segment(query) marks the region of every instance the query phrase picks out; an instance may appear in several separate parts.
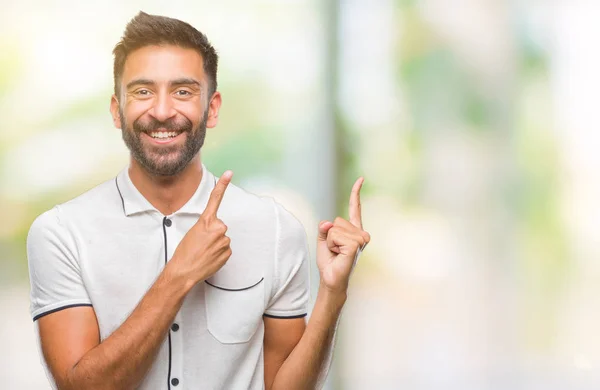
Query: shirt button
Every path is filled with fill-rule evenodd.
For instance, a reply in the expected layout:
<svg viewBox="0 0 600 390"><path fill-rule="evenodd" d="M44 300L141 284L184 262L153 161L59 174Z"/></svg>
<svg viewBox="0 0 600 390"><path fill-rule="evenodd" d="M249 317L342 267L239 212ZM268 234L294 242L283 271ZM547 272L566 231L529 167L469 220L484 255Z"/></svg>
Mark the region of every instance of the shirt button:
<svg viewBox="0 0 600 390"><path fill-rule="evenodd" d="M179 329L179 325L177 323L173 323L171 327L171 329L173 332L177 332Z"/></svg>
<svg viewBox="0 0 600 390"><path fill-rule="evenodd" d="M170 227L172 225L172 221L170 219L166 219L165 217L164 221L164 225L168 227Z"/></svg>
<svg viewBox="0 0 600 390"><path fill-rule="evenodd" d="M179 384L179 380L177 378L173 378L171 379L171 383L173 386L177 386Z"/></svg>

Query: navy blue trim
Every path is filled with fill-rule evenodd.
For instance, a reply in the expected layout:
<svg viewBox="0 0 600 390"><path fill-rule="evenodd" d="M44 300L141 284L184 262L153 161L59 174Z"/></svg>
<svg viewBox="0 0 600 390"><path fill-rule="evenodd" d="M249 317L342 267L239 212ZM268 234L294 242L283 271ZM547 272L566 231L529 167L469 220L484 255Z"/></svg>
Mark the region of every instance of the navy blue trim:
<svg viewBox="0 0 600 390"><path fill-rule="evenodd" d="M68 305L53 309L43 313L36 315L33 319L34 322L40 318L44 317L45 316L62 310L75 307L79 307L86 306L93 307L93 305L91 304L70 304L72 305Z"/></svg>
<svg viewBox="0 0 600 390"><path fill-rule="evenodd" d="M169 331L168 334L168 341L169 353L168 374L167 381L168 389L170 390L171 388L171 380L172 358L172 352L171 335ZM165 247L164 254L164 258L165 266L167 263L167 259L168 255L167 248L167 243L166 224L167 218L166 215L163 219L163 223L164 247Z"/></svg>
<svg viewBox="0 0 600 390"><path fill-rule="evenodd" d="M264 317L280 319L292 319L303 318L307 316L307 313L301 314L302 315L286 316L277 316L264 313L263 315Z"/></svg>
<svg viewBox="0 0 600 390"><path fill-rule="evenodd" d="M124 203L124 199L121 192L118 184L117 177L115 177L115 183L120 197L122 202L122 205L125 216L126 214Z"/></svg>
<svg viewBox="0 0 600 390"><path fill-rule="evenodd" d="M247 290L256 286L261 283L264 279L264 277L262 277L258 282L248 287L241 288L237 289L233 289L217 286L213 284L212 284L206 280L205 281L207 284L218 289L220 289L226 291L240 291Z"/></svg>
<svg viewBox="0 0 600 390"><path fill-rule="evenodd" d="M168 384L168 389L170 389L171 382L170 377L171 379L171 368L172 364L171 357L172 346L171 341L171 335L169 331L168 336L169 355L168 378L167 377Z"/></svg>

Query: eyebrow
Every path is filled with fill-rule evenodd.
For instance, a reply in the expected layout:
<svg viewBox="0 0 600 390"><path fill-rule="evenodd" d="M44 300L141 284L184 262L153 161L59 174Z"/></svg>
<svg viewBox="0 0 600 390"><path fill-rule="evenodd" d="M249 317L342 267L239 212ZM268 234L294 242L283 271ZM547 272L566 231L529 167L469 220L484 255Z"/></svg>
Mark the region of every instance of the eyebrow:
<svg viewBox="0 0 600 390"><path fill-rule="evenodd" d="M200 89L202 85L201 82L195 79L191 78L179 78L171 81L169 83L170 86L193 85ZM141 79L136 79L129 82L126 86L128 90L136 86L151 85L155 85L156 83L155 81L150 79L140 78Z"/></svg>

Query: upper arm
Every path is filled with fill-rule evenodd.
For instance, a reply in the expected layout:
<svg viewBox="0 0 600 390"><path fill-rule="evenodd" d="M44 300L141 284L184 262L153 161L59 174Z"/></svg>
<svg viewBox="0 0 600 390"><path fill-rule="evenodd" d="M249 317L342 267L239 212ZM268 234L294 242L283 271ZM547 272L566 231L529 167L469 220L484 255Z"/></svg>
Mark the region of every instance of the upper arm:
<svg viewBox="0 0 600 390"><path fill-rule="evenodd" d="M84 284L77 245L73 236L62 219L58 208L54 208L39 216L33 223L29 231L27 239L27 253L31 290L30 294L31 308L31 314L34 320L68 307L86 305L91 306L91 302Z"/></svg>
<svg viewBox="0 0 600 390"><path fill-rule="evenodd" d="M277 373L301 338L306 328L306 322L305 317L308 311L309 291L309 257L305 231L301 223L289 212L280 205L276 203L277 234L276 239L276 251L274 267L274 281L272 294L263 316L264 326L264 370L265 388L270 389Z"/></svg>
<svg viewBox="0 0 600 390"><path fill-rule="evenodd" d="M274 380L276 374L281 366L298 343L303 334L306 327L305 318L292 318L288 319L264 317L263 316L265 330L264 335L264 375L265 389L270 389Z"/></svg>
<svg viewBox="0 0 600 390"><path fill-rule="evenodd" d="M97 320L84 284L79 259L78 249L74 238L63 219L59 208L53 208L38 217L31 226L27 239L27 252L31 290L31 314L36 324L42 352L47 365L57 384L64 383L64 376L67 370L75 365L84 354L100 342Z"/></svg>
<svg viewBox="0 0 600 390"><path fill-rule="evenodd" d="M92 307L86 306L79 306L62 310L43 316L37 320L42 353L51 374L59 388L63 387L66 382L69 371L74 367L85 354L100 343L100 335L96 316Z"/></svg>
<svg viewBox="0 0 600 390"><path fill-rule="evenodd" d="M308 310L309 292L309 254L305 231L303 226L293 215L278 204L276 204L276 221L277 230L275 242L275 255L273 267L273 284L270 298L264 313L269 316L286 318L306 315Z"/></svg>

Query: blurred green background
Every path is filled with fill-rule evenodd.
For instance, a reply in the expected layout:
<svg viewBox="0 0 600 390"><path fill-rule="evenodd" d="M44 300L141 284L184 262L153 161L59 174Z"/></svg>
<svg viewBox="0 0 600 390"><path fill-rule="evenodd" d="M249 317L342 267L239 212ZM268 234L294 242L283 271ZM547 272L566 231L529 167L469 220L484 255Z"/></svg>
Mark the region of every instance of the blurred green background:
<svg viewBox="0 0 600 390"><path fill-rule="evenodd" d="M0 384L11 389L48 389L37 353L29 311L25 237L35 216L114 176L127 163L128 153L108 114L112 83L112 50L128 20L140 10L183 19L205 32L220 54L219 85L224 101L218 128L209 131L202 153L203 162L216 174L232 168L237 186L275 197L303 221L311 243L315 242L317 221L346 215L350 187L359 174L367 178L362 192L364 225L373 237L353 276L350 296L341 324L329 389L584 389L599 387L600 342L599 330L600 256L600 178L600 138L597 133L600 54L598 47L600 3L592 1L413 0L129 1L86 2L25 0L20 2L0 1L0 166L0 281Z"/></svg>

